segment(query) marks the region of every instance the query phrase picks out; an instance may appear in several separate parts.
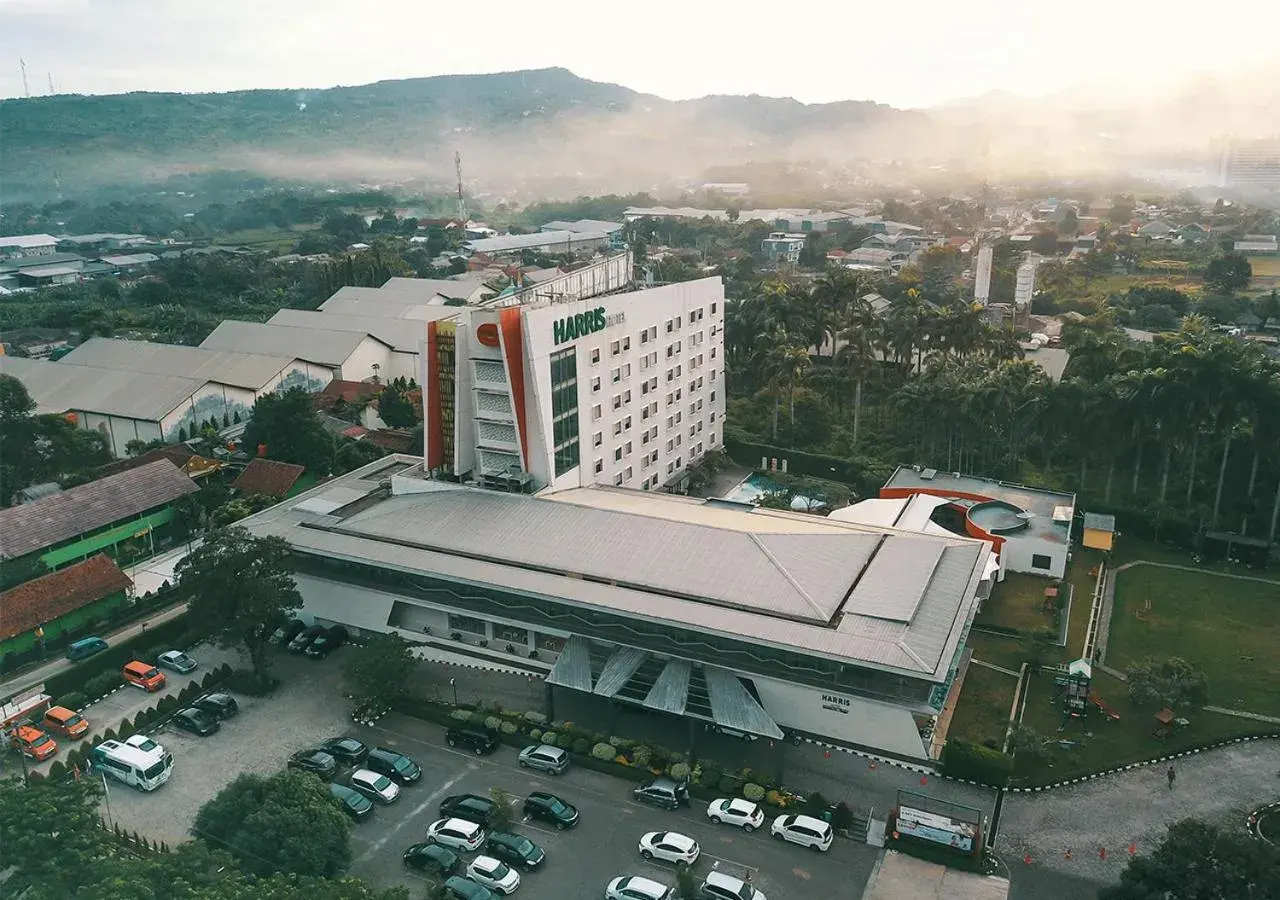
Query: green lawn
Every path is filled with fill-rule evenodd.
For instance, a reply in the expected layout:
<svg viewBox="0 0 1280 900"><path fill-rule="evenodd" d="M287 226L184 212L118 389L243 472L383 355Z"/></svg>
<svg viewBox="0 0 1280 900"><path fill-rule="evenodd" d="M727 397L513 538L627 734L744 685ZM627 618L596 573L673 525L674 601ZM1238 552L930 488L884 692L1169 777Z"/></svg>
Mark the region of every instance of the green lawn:
<svg viewBox="0 0 1280 900"><path fill-rule="evenodd" d="M1270 584L1223 577L1209 572L1192 572L1141 565L1123 572L1117 577L1115 609L1112 616L1108 663L1119 670L1150 655L1159 658L1182 656L1209 675L1210 701L1215 705L1280 717L1280 590L1280 584Z"/></svg>
<svg viewBox="0 0 1280 900"><path fill-rule="evenodd" d="M1053 613L1044 611L1044 591L1053 584L1052 580L1021 573L1010 573L993 588L991 597L984 601L982 610L975 619L975 624L1012 628L1027 633L1033 633L1053 626Z"/></svg>
<svg viewBox="0 0 1280 900"><path fill-rule="evenodd" d="M948 736L978 744L993 740L997 748L1002 745L1017 678L971 663L967 671L961 695L951 721Z"/></svg>

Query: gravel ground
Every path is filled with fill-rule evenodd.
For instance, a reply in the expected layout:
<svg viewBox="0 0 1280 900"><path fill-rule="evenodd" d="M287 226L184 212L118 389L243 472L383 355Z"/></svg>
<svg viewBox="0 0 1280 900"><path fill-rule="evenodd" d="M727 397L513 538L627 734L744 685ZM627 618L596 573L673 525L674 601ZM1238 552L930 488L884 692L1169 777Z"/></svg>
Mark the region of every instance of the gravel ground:
<svg viewBox="0 0 1280 900"><path fill-rule="evenodd" d="M1175 787L1168 789L1165 764L1158 764L1038 794L1010 794L1006 796L997 851L1011 868L1025 866L1024 855L1030 854L1033 866L1041 866L1102 884L1115 881L1126 864L1131 842L1139 853L1147 852L1162 839L1167 825L1190 816L1228 827L1242 827L1249 811L1266 800L1280 796L1280 742L1260 739L1173 760L1176 771ZM1099 848L1106 848L1106 859L1100 858ZM1073 858L1064 857L1069 848Z"/></svg>

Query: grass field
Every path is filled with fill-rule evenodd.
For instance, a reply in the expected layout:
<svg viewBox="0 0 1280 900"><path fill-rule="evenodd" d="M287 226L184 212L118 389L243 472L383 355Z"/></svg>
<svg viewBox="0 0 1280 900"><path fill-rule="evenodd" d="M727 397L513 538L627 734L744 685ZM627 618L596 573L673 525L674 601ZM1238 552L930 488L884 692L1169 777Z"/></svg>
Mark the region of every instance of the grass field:
<svg viewBox="0 0 1280 900"><path fill-rule="evenodd" d="M1047 579L1020 573L1011 573L993 588L991 597L984 601L982 610L975 619L975 624L1014 628L1030 634L1053 626L1053 612L1044 610L1044 590L1053 583Z"/></svg>
<svg viewBox="0 0 1280 900"><path fill-rule="evenodd" d="M1203 670L1209 677L1210 701L1215 705L1280 717L1280 583L1269 584L1225 577L1208 572L1192 572L1140 565L1118 574L1115 607L1112 617L1108 663L1119 670L1150 655L1159 658L1181 656Z"/></svg>
<svg viewBox="0 0 1280 900"><path fill-rule="evenodd" d="M948 736L979 744L992 740L997 748L1002 745L1017 678L977 665L969 664L961 696L952 718Z"/></svg>
<svg viewBox="0 0 1280 900"><path fill-rule="evenodd" d="M1263 257L1257 256L1248 258L1255 277L1280 277L1280 257L1272 256Z"/></svg>

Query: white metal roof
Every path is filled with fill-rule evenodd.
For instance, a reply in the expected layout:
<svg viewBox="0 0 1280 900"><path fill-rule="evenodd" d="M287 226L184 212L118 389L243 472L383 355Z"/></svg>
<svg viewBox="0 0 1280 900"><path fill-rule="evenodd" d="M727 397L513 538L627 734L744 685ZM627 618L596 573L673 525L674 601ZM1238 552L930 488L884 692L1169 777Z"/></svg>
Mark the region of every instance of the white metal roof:
<svg viewBox="0 0 1280 900"><path fill-rule="evenodd" d="M608 235L603 232L546 231L537 233L514 235L510 234L464 242L465 246L474 252L493 253L532 248L581 247L589 244L601 242L608 239Z"/></svg>
<svg viewBox="0 0 1280 900"><path fill-rule="evenodd" d="M225 320L199 346L211 350L225 350L248 353L286 356L333 367L344 365L365 339L379 340L365 333Z"/></svg>
<svg viewBox="0 0 1280 900"><path fill-rule="evenodd" d="M292 357L262 355L169 344L95 337L80 345L60 360L61 365L90 366L107 369L201 379L257 391L272 383L281 372L296 363Z"/></svg>
<svg viewBox="0 0 1280 900"><path fill-rule="evenodd" d="M118 266L141 265L159 261L159 257L151 253L144 252L135 254L105 255L100 257L101 261L113 266Z"/></svg>
<svg viewBox="0 0 1280 900"><path fill-rule="evenodd" d="M203 379L169 376L64 364L51 361L0 356L0 373L12 375L25 385L41 413L59 413L73 410L157 422L184 404L207 382Z"/></svg>
<svg viewBox="0 0 1280 900"><path fill-rule="evenodd" d="M58 239L48 234L40 233L35 234L0 237L0 249L9 248L28 249L45 246L56 245Z"/></svg>
<svg viewBox="0 0 1280 900"><path fill-rule="evenodd" d="M421 342L426 338L426 326L423 320L403 318L389 318L373 315L341 314L326 310L316 311L289 309L280 309L267 323L272 325L295 326L369 334L400 351L417 353Z"/></svg>

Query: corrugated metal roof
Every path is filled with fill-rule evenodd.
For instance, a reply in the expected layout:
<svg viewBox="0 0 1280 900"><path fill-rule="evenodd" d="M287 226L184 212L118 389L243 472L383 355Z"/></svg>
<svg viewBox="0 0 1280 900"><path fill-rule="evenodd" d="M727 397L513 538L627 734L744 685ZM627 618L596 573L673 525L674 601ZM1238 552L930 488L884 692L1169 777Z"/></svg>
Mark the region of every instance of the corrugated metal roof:
<svg viewBox="0 0 1280 900"><path fill-rule="evenodd" d="M714 723L721 726L776 739L783 739L783 734L776 723L747 690L738 677L731 672L714 666L703 666Z"/></svg>
<svg viewBox="0 0 1280 900"><path fill-rule="evenodd" d="M514 235L510 234L464 242L464 246L474 252L483 253L494 253L533 248L582 247L607 241L609 235L598 231L582 232L562 231Z"/></svg>
<svg viewBox="0 0 1280 900"><path fill-rule="evenodd" d="M900 537L889 537L867 567L851 595L845 610L865 616L906 623L911 623L945 547L941 542L923 542Z"/></svg>
<svg viewBox="0 0 1280 900"><path fill-rule="evenodd" d="M0 237L0 249L7 248L14 248L27 249L57 244L57 238L48 234L40 233L35 234Z"/></svg>
<svg viewBox="0 0 1280 900"><path fill-rule="evenodd" d="M95 337L80 345L60 360L61 364L83 365L116 370L201 379L257 391L262 389L277 379L280 373L295 362L291 357L253 354L168 344Z"/></svg>
<svg viewBox="0 0 1280 900"><path fill-rule="evenodd" d="M573 634L566 642L546 680L547 683L590 693L593 684L589 645L585 638Z"/></svg>
<svg viewBox="0 0 1280 900"><path fill-rule="evenodd" d="M340 314L326 310L316 311L281 309L267 323L272 325L295 326L370 334L400 351L417 353L421 342L425 341L426 325L422 320L402 318L390 318L372 315Z"/></svg>
<svg viewBox="0 0 1280 900"><path fill-rule="evenodd" d="M232 320L224 320L200 346L210 350L225 350L245 353L286 356L334 367L343 366L366 338L378 339L366 334L292 326L272 325Z"/></svg>
<svg viewBox="0 0 1280 900"><path fill-rule="evenodd" d="M427 299L410 298L410 294L371 288L344 287L319 306L322 312L345 315L362 315L390 319L413 319L428 321L457 315L459 308L445 304L444 299L437 297L434 302Z"/></svg>
<svg viewBox="0 0 1280 900"><path fill-rule="evenodd" d="M640 667L648 656L647 652L628 646L619 646L608 659L594 687L594 694L606 697L613 697Z"/></svg>
<svg viewBox="0 0 1280 900"><path fill-rule="evenodd" d="M187 402L206 382L200 379L121 371L87 366L64 365L59 362L3 356L0 360L0 372L18 378L27 388L41 413L59 413L73 410L157 422Z"/></svg>
<svg viewBox="0 0 1280 900"><path fill-rule="evenodd" d="M1094 530L1108 532L1114 532L1116 527L1116 519L1115 515L1092 513L1085 513L1083 519L1083 529Z"/></svg>
<svg viewBox="0 0 1280 900"><path fill-rule="evenodd" d="M668 712L678 715L683 715L686 706L692 666L686 659L669 659L645 698L644 705L649 708Z"/></svg>
<svg viewBox="0 0 1280 900"><path fill-rule="evenodd" d="M390 277L381 288L385 293L425 299L429 299L436 295L453 299L468 299L484 286L484 279L476 276L470 276L454 279L434 279L399 277Z"/></svg>
<svg viewBox="0 0 1280 900"><path fill-rule="evenodd" d="M524 496L473 490L459 490L392 498L345 521L344 533L411 541L413 545L558 572L675 596L694 597L721 607L762 610L779 617L825 622L835 614L881 537L852 531L822 535L756 534L548 501Z"/></svg>
<svg viewBox="0 0 1280 900"><path fill-rule="evenodd" d="M191 480L168 460L158 460L153 463L100 479L30 503L0 510L0 558L17 558L164 505L198 489Z"/></svg>

